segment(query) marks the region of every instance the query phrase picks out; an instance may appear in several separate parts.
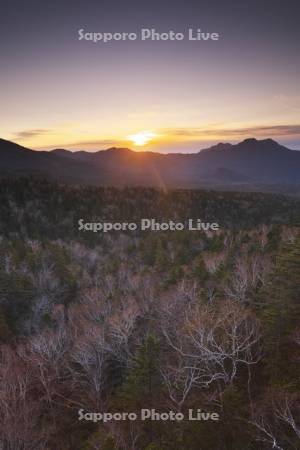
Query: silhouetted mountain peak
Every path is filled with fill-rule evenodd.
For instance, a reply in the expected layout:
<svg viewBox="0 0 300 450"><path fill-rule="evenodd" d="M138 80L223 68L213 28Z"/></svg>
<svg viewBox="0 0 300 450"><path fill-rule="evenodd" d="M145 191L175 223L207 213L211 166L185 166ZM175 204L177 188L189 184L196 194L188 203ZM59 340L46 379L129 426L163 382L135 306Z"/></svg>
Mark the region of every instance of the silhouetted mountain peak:
<svg viewBox="0 0 300 450"><path fill-rule="evenodd" d="M236 149L240 152L244 152L259 153L260 155L264 154L270 158L274 155L274 157L280 153L287 154L286 152L293 152L293 151L281 145L273 139L267 138L269 139L258 140L253 138L249 138L236 145Z"/></svg>
<svg viewBox="0 0 300 450"><path fill-rule="evenodd" d="M219 143L208 148L199 151L199 154L215 152L219 153L220 151L229 150L237 150L241 151L246 149L248 151L253 151L258 150L263 151L264 149L273 150L271 149L277 150L282 149L289 150L278 143L274 140L269 138L267 139L259 140L255 138L247 138L240 142L236 144L224 143Z"/></svg>
<svg viewBox="0 0 300 450"><path fill-rule="evenodd" d="M19 151L17 152L24 151L33 152L33 150L28 149L14 142L3 139L0 139L0 151L6 151L4 152L11 151L9 152L15 151Z"/></svg>
<svg viewBox="0 0 300 450"><path fill-rule="evenodd" d="M72 152L69 151L65 149L54 149L50 151L52 152L50 153L53 153L57 155L64 156L68 156L72 155Z"/></svg>
<svg viewBox="0 0 300 450"><path fill-rule="evenodd" d="M266 139L260 141L261 143L270 144L277 145L277 146L279 145L278 142L277 142L274 140L270 138Z"/></svg>
<svg viewBox="0 0 300 450"><path fill-rule="evenodd" d="M253 146L253 148L256 148L258 146L262 147L260 148L267 147L273 147L274 149L279 148L284 148L284 147L274 140L269 138L260 140L258 140L254 138L248 138L236 145L241 147L245 145L249 146Z"/></svg>
<svg viewBox="0 0 300 450"><path fill-rule="evenodd" d="M256 138L247 138L245 139L238 144L237 145L247 144L250 145L255 144L259 142Z"/></svg>
<svg viewBox="0 0 300 450"><path fill-rule="evenodd" d="M232 147L232 144L228 143L223 143L221 142L219 143L214 146L215 148L224 149Z"/></svg>
<svg viewBox="0 0 300 450"><path fill-rule="evenodd" d="M217 144L205 149L200 150L199 153L205 153L209 151L216 150L227 150L233 147L233 145L229 143L223 143L221 142Z"/></svg>
<svg viewBox="0 0 300 450"><path fill-rule="evenodd" d="M288 183L300 185L300 152L291 150L270 139L258 140L251 137L237 144L219 143L194 155L188 154L163 154L143 151L136 152L126 148L112 147L106 150L97 152L79 151L73 152L63 149L58 149L49 152L29 150L14 143L0 139L0 175L11 174L37 174L50 177L65 182L101 185L140 185L155 186L160 185L181 187L192 186L199 186L204 182L227 185L243 183L276 184Z"/></svg>

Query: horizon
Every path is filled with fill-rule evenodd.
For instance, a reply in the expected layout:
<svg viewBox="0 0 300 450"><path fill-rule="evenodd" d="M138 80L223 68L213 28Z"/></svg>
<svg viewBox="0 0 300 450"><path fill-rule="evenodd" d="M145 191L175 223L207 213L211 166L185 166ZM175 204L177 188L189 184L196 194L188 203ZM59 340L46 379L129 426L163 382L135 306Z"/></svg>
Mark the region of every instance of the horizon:
<svg viewBox="0 0 300 450"><path fill-rule="evenodd" d="M265 134L265 131L261 134L252 135L240 133L238 138L226 139L226 132L223 140L221 135L219 139L204 138L202 141L190 141L181 142L172 141L167 143L163 141L159 141L156 137L162 136L158 134L148 142L136 145L133 140L125 139L113 139L109 140L101 139L94 141L88 139L78 142L71 142L67 140L63 143L58 141L48 145L30 145L31 139L31 134L35 134L32 130L28 132L28 137L26 131L22 132L25 136L14 136L4 135L3 139L17 143L17 144L36 151L49 151L57 149L65 149L72 152L81 151L85 151L93 153L99 151L106 150L114 147L119 148L128 148L136 152L152 152L164 154L177 153L196 153L202 150L216 145L222 143L228 143L234 145L248 139L255 139L259 141L271 139L284 146L292 150L300 150L300 133L298 138L298 127L300 129L300 125L295 125L291 126L280 126L276 127L282 132L283 136ZM269 130L271 128L265 127L260 127L264 130ZM288 134L288 129L292 129L291 135ZM143 131L135 135L145 133Z"/></svg>
<svg viewBox="0 0 300 450"><path fill-rule="evenodd" d="M273 141L274 143L284 147L288 150L296 151L300 151L300 147L299 149L292 148L276 140L271 137L262 139L258 139L252 136L250 136L240 141L228 142L217 142L212 144L212 145L201 148L195 149L195 151L187 152L173 151L169 152L156 150L145 148L146 146L139 147L139 150L129 147L113 146L105 148L92 150L94 151L83 149L85 148L76 149L68 148L68 145L64 147L60 146L53 147L45 149L42 148L38 149L23 146L16 141L12 141L8 140L7 141L21 146L27 149L39 152L39 151L43 152L44 151L51 152L59 150L68 151L72 153L80 152L95 153L108 151L113 150L128 150L135 153L156 153L164 155L180 154L185 155L190 155L199 153L203 150L209 150L219 145L229 145L233 146L238 145L247 141L255 141L259 143L267 141ZM0 136L0 140L5 140L7 139L2 139Z"/></svg>

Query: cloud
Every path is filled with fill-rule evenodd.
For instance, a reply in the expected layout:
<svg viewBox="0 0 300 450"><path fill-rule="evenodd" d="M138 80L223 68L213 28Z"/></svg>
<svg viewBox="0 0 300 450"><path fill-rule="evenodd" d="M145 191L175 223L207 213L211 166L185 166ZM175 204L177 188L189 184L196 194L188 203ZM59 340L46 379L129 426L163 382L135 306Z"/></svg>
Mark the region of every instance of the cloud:
<svg viewBox="0 0 300 450"><path fill-rule="evenodd" d="M229 127L222 123L215 123L203 128L197 127L171 127L157 130L158 137L156 141L149 144L149 147L154 148L158 151L172 148L176 149L181 148L192 149L192 145L198 147L205 142L211 145L218 141L222 141L227 140L232 142L251 137L260 138L282 138L284 142L289 142L290 137L293 141L296 136L300 137L300 125L296 124L278 125L270 125L243 127ZM71 150L79 150L86 149L92 151L102 150L112 147L131 147L132 143L127 138L121 139L117 138L103 139L88 139L89 135L87 132L85 139L72 140L67 140L65 135L64 139L67 143L60 139L55 139L56 142L51 144L47 143L33 146L33 148L47 150L55 148L65 148ZM40 136L42 141L43 136L52 135L58 136L55 130L47 129L29 129L14 133L16 139L24 140Z"/></svg>
<svg viewBox="0 0 300 450"><path fill-rule="evenodd" d="M68 143L62 143L47 145L43 145L39 146L39 150L41 148L47 150L55 148L62 148L70 150L77 150L88 149L96 151L106 149L111 147L123 145L124 141L115 140L109 139L99 139L97 140L89 140L79 141ZM37 148L36 146L33 148Z"/></svg>
<svg viewBox="0 0 300 450"><path fill-rule="evenodd" d="M26 139L35 137L39 136L43 136L49 134L51 134L53 131L49 129L29 129L31 130L27 130L19 131L14 133L14 137L20 139Z"/></svg>
<svg viewBox="0 0 300 450"><path fill-rule="evenodd" d="M117 145L119 141L117 140L105 139L99 140L91 140L81 141L68 145L70 146L74 145L75 146L90 146L90 145L94 147L99 146L99 147L106 146L104 147Z"/></svg>
<svg viewBox="0 0 300 450"><path fill-rule="evenodd" d="M230 137L247 136L261 136L265 137L280 136L291 136L300 134L300 125L276 125L272 126L258 126L239 128L219 128L215 127L207 128L168 128L160 131L170 136L178 137L195 138L202 138L216 136Z"/></svg>

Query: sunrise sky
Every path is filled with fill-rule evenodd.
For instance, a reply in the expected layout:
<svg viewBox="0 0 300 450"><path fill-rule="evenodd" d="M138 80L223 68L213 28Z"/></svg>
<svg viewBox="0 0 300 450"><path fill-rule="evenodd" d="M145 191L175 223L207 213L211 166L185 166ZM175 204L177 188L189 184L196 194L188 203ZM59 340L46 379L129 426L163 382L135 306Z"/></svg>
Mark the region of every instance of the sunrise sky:
<svg viewBox="0 0 300 450"><path fill-rule="evenodd" d="M76 0L64 1L5 0L1 3L0 44L1 66L0 137L34 149L47 149L58 148L97 150L115 146L126 146L136 150L142 149L169 152L195 152L216 142L235 142L250 137L262 138L270 137L291 148L300 149L300 55L299 2L295 0L211 1L155 1ZM139 40L127 42L95 43L77 40L80 28L96 32L138 32L142 28L155 28L160 32L172 30L186 33L188 28L200 28L204 31L220 33L220 40L209 42L174 41L144 42Z"/></svg>

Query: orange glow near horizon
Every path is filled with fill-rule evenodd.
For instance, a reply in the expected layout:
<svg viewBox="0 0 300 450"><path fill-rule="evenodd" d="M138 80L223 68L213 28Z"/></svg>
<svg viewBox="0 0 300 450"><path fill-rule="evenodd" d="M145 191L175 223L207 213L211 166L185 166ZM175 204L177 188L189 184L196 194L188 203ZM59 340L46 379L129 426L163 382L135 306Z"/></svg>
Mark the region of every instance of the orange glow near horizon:
<svg viewBox="0 0 300 450"><path fill-rule="evenodd" d="M57 123L50 126L40 123L38 128L26 128L16 133L0 134L0 137L13 141L25 147L37 150L51 150L55 148L63 148L74 151L79 150L94 151L103 150L113 147L126 147L136 151L152 151L165 153L172 152L195 152L219 142L237 142L250 137L261 139L270 137L283 143L288 138L300 140L299 127L298 123L282 124L266 122L260 125L254 122L239 122L215 123L201 121L201 128L195 124L179 126L175 123L172 125L155 122L147 117L134 117L135 121L140 123L139 131L124 119L119 122L118 129L110 123L99 129L99 122L71 122Z"/></svg>
<svg viewBox="0 0 300 450"><path fill-rule="evenodd" d="M141 132L127 136L128 139L136 146L143 146L150 142L157 136L156 133L154 133L150 131L141 131Z"/></svg>

